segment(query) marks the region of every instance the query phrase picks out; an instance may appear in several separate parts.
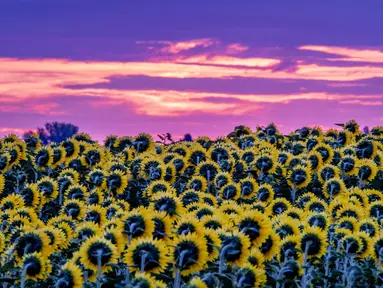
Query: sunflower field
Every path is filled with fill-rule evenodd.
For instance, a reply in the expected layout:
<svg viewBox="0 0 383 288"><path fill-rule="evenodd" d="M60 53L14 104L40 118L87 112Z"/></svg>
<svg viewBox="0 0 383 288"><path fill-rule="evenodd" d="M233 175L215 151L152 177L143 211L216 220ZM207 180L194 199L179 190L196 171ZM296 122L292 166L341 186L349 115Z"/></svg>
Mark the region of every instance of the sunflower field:
<svg viewBox="0 0 383 288"><path fill-rule="evenodd" d="M239 287L383 287L383 234L381 230L383 218L383 127L375 127L367 134L360 132L358 124L353 120L341 125L339 130L303 127L287 135L282 135L274 124L252 130L245 126L238 126L228 136L215 139L200 136L191 142L184 141L169 143L157 142L148 134L126 137L109 136L102 145L86 134L78 134L61 143L41 144L37 133L23 140L13 134L0 139L0 287L53 287L58 288L105 287L172 287L176 288Z"/></svg>

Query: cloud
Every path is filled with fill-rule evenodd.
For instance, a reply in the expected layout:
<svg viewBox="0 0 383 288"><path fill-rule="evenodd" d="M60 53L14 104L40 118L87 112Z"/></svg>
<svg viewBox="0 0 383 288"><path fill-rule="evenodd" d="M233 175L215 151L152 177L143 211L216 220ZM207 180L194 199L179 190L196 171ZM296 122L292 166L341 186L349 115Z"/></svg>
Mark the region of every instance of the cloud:
<svg viewBox="0 0 383 288"><path fill-rule="evenodd" d="M299 49L302 50L307 50L337 55L343 57L337 58L329 58L326 60L335 61L353 61L360 62L379 63L383 63L383 51L371 49L356 49L344 47L328 46L322 46L308 45L306 46L300 46Z"/></svg>
<svg viewBox="0 0 383 288"><path fill-rule="evenodd" d="M163 53L178 54L178 53L187 51L193 49L197 47L201 47L206 48L211 46L217 43L219 43L217 40L208 38L203 38L201 39L197 39L186 41L174 42L176 41L138 41L135 43L139 44L148 45L156 45L165 46L161 48L158 50Z"/></svg>

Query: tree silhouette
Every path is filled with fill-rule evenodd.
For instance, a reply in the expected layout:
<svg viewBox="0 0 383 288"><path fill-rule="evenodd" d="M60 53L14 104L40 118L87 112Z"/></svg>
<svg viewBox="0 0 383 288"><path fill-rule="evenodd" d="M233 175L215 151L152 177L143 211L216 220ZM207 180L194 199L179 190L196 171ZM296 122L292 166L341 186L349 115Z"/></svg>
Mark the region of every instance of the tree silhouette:
<svg viewBox="0 0 383 288"><path fill-rule="evenodd" d="M37 128L37 133L42 143L46 145L47 144L51 142L57 143L66 140L66 139L71 137L78 132L79 128L72 124L68 123L50 122L52 123L47 123L45 124L45 128ZM32 133L35 133L33 131L29 131L25 133L24 132L23 138L25 139L29 137Z"/></svg>

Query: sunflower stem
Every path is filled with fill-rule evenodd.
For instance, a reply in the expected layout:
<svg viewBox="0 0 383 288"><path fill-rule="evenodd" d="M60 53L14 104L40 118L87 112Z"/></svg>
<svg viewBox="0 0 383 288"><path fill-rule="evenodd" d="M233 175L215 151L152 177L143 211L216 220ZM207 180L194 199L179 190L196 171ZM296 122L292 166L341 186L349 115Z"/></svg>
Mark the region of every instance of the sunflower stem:
<svg viewBox="0 0 383 288"><path fill-rule="evenodd" d="M304 271L302 276L301 285L302 288L306 288L308 284L308 278L306 273L308 272L307 269L307 261L308 251L312 242L313 241L308 241L305 247L304 254L303 265Z"/></svg>
<svg viewBox="0 0 383 288"><path fill-rule="evenodd" d="M296 183L293 183L293 188L291 192L292 204L294 205L296 198L296 194L297 190Z"/></svg>
<svg viewBox="0 0 383 288"><path fill-rule="evenodd" d="M141 258L140 272L143 273L145 272L145 264L147 263L145 263L147 256L148 253L145 251L146 252L142 253Z"/></svg>
<svg viewBox="0 0 383 288"><path fill-rule="evenodd" d="M173 287L176 288L180 288L181 286L181 270L183 263L184 257L188 251L182 251L180 254L179 267L176 268L176 273L174 281L174 283Z"/></svg>
<svg viewBox="0 0 383 288"><path fill-rule="evenodd" d="M101 288L102 283L101 282L101 275L102 277L101 269L102 261L101 263L102 257L102 250L98 250L97 257L97 275L96 284L97 288Z"/></svg>
<svg viewBox="0 0 383 288"><path fill-rule="evenodd" d="M138 157L140 145L142 143L138 142L137 147L136 153L136 157Z"/></svg>
<svg viewBox="0 0 383 288"><path fill-rule="evenodd" d="M26 281L27 271L30 266L31 265L33 264L30 263L24 266L23 267L22 273L21 276L21 288L25 288L26 287L25 285Z"/></svg>
<svg viewBox="0 0 383 288"><path fill-rule="evenodd" d="M127 266L125 270L125 277L126 287L129 287L130 285L130 275L129 266Z"/></svg>
<svg viewBox="0 0 383 288"><path fill-rule="evenodd" d="M211 174L210 176L210 170L207 170L207 187L208 185L207 190L208 194L210 191L210 178Z"/></svg>

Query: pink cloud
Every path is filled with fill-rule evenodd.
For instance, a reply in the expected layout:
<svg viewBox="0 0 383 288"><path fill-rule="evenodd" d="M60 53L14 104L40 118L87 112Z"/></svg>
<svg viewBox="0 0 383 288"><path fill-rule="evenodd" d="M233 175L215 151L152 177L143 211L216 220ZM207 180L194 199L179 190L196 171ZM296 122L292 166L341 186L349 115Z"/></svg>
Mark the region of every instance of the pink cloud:
<svg viewBox="0 0 383 288"><path fill-rule="evenodd" d="M144 44L144 45L148 44L165 45L165 47L164 47L159 50L163 53L177 54L197 47L201 47L206 48L215 44L219 42L218 41L214 39L207 38L203 38L201 39L197 39L186 41L177 42L169 41L138 41L137 44Z"/></svg>
<svg viewBox="0 0 383 288"><path fill-rule="evenodd" d="M246 51L250 48L247 46L245 46L239 43L233 43L235 44L231 44L226 47L226 53L229 54L235 54Z"/></svg>
<svg viewBox="0 0 383 288"><path fill-rule="evenodd" d="M366 49L355 49L343 47L329 46L320 46L308 45L299 47L300 50L308 50L312 51L323 52L338 55L346 58L328 58L328 60L341 61L357 61L364 62L379 63L383 63L383 51L378 50Z"/></svg>
<svg viewBox="0 0 383 288"><path fill-rule="evenodd" d="M345 104L351 104L367 106L374 106L383 105L383 101L364 101L356 99L352 100L349 100L341 101L338 103Z"/></svg>

